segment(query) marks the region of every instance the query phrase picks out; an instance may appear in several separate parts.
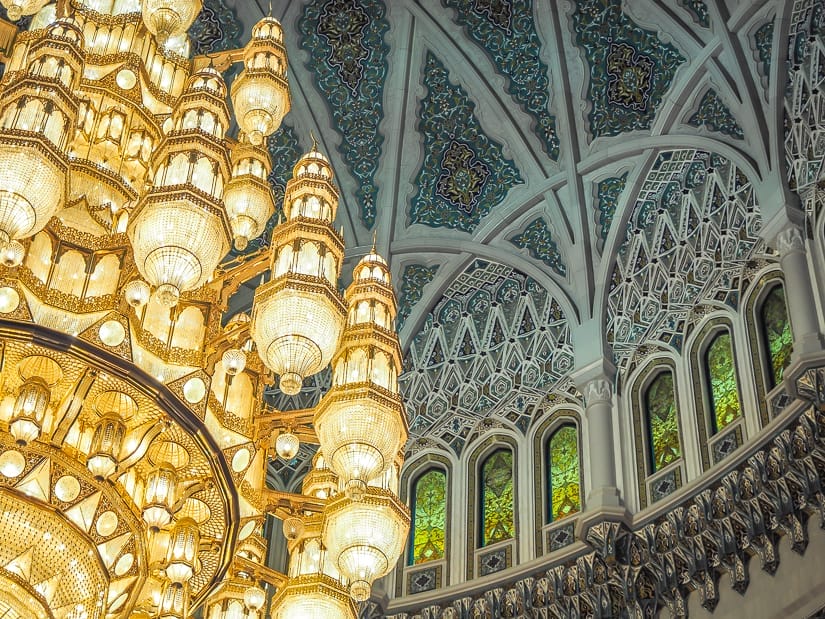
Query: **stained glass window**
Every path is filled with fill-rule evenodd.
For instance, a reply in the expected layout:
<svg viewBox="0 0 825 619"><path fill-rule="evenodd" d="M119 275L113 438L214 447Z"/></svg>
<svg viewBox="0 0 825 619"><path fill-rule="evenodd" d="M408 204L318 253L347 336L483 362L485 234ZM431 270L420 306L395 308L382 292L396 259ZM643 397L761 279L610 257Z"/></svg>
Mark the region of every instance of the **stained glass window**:
<svg viewBox="0 0 825 619"><path fill-rule="evenodd" d="M680 458L680 446L673 375L669 370L658 374L650 384L645 394L645 407L651 470L652 474Z"/></svg>
<svg viewBox="0 0 825 619"><path fill-rule="evenodd" d="M789 363L792 350L793 339L787 313L784 290L782 286L776 285L769 293L762 304L760 315L764 339L768 354L770 365L769 369L770 387L774 387L782 380L785 369Z"/></svg>
<svg viewBox="0 0 825 619"><path fill-rule="evenodd" d="M714 337L705 354L705 363L710 393L713 427L714 432L720 431L739 416L741 411L733 356L731 336L728 331L722 331Z"/></svg>
<svg viewBox="0 0 825 619"><path fill-rule="evenodd" d="M514 493L513 480L513 453L507 449L500 449L489 455L482 465L481 472L482 499L481 504L482 546L513 538L515 533Z"/></svg>
<svg viewBox="0 0 825 619"><path fill-rule="evenodd" d="M564 425L554 432L548 443L547 455L548 459L549 511L549 520L554 521L575 513L581 510L579 459L577 431L575 425Z"/></svg>
<svg viewBox="0 0 825 619"><path fill-rule="evenodd" d="M446 530L446 500L447 484L445 472L437 469L432 469L424 474L416 481L413 493L413 504L412 541L409 562L412 565L445 558Z"/></svg>

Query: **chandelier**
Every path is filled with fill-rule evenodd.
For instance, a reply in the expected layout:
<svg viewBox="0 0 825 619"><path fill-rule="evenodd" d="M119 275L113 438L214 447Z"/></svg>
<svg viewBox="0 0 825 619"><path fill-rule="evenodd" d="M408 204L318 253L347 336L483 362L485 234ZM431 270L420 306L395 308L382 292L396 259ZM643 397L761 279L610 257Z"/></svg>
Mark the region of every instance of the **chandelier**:
<svg viewBox="0 0 825 619"><path fill-rule="evenodd" d="M269 15L257 23L245 48L192 59L186 33L201 8L200 0L60 0L55 7L42 0L0 0L10 19L33 15L28 30L0 24L13 40L0 86L0 473L0 596L10 618L105 619L132 617L183 619L201 607L206 619L258 619L268 610L275 619L355 618L356 603L370 598L372 584L393 569L408 535L410 514L397 495L407 429L398 383L402 357L394 324L397 308L387 263L373 248L356 265L348 289L338 292L344 257L344 239L334 227L339 195L330 161L315 145L295 163L278 223L266 248L244 254L251 240L263 234L276 209L267 179L273 166L265 143L291 108L282 25ZM299 494L267 489L264 474L270 458L294 459L302 441L320 445ZM283 394L298 395L305 379L330 366L333 386L314 408L287 412L272 409L263 399L264 386L277 380ZM279 516L290 554L286 574L266 567L265 514ZM231 295L247 281L259 280L251 314L228 315ZM241 62L242 68L229 90L220 71Z"/></svg>

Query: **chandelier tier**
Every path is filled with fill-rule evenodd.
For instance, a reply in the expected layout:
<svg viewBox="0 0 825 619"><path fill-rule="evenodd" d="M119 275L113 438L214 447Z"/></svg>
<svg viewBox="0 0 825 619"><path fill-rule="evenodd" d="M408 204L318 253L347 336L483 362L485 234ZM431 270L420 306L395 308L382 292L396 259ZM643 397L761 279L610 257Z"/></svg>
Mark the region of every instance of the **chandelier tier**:
<svg viewBox="0 0 825 619"><path fill-rule="evenodd" d="M343 237L334 227L339 195L330 161L315 145L296 162L285 192L283 215L264 250L227 257L232 245L239 253L266 230L276 208L267 179L273 167L265 144L291 108L283 30L275 18L263 17L245 48L191 59L186 31L201 9L201 0L60 0L56 7L39 0L0 0L10 18L34 15L26 31L0 21L12 45L0 55L6 66L0 87L0 433L0 586L13 600L12 616L24 619L183 619L202 608L206 619L261 619L268 609L275 619L347 619L398 559L408 535L410 513L397 497L407 427L398 388L401 354L394 322L397 310L388 265L372 248L357 264L345 295L337 291L345 257ZM304 379L332 364L334 386L316 407L285 413L264 402L264 387L277 379L284 394L299 394ZM299 495L266 488L265 471L271 457L295 458L302 441L320 445ZM267 567L263 527L267 513L280 517L291 558L285 574ZM243 283L262 279L249 314L226 315L231 297ZM228 90L221 72L237 61L244 66Z"/></svg>

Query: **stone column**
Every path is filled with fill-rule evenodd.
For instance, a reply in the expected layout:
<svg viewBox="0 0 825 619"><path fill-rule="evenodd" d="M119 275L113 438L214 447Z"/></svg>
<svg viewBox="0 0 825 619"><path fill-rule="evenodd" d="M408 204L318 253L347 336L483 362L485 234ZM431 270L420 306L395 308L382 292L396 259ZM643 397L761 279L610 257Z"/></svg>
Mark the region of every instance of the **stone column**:
<svg viewBox="0 0 825 619"><path fill-rule="evenodd" d="M775 244L780 254L780 264L783 272L785 284L785 296L794 338L793 349L793 358L797 359L801 356L823 350L823 343L805 247L805 240L801 230L795 225L789 225L777 234Z"/></svg>
<svg viewBox="0 0 825 619"><path fill-rule="evenodd" d="M616 480L616 462L614 450L614 436L612 420L612 401L613 383L605 375L588 380L582 389L586 404L585 415L587 420L588 438L588 458L590 469L591 489L586 501L587 511L603 508L614 508L620 506L620 498Z"/></svg>

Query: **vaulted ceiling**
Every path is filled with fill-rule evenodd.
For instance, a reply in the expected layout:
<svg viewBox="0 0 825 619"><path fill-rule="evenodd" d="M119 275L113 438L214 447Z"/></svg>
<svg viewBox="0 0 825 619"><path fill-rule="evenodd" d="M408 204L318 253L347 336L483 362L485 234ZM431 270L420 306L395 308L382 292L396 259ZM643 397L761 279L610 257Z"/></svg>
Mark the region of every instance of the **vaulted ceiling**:
<svg viewBox="0 0 825 619"><path fill-rule="evenodd" d="M786 201L784 98L788 23L794 3L770 0L298 0L273 3L273 12L286 27L294 108L270 143L275 166L273 184L282 189L298 155L312 144L311 130L332 160L343 195L338 217L353 261L369 249L375 232L379 251L389 257L401 306L399 321L408 372L402 377L414 439L426 437L460 453L480 421L494 416L524 431L533 421L535 405L548 397L578 399L570 371L609 352L621 369L641 344L651 340L678 351L682 329L697 298L735 305L736 269L767 254L759 229ZM237 45L267 8L265 0L205 0L205 12L193 29L200 53ZM676 271L685 275L664 285Z"/></svg>

